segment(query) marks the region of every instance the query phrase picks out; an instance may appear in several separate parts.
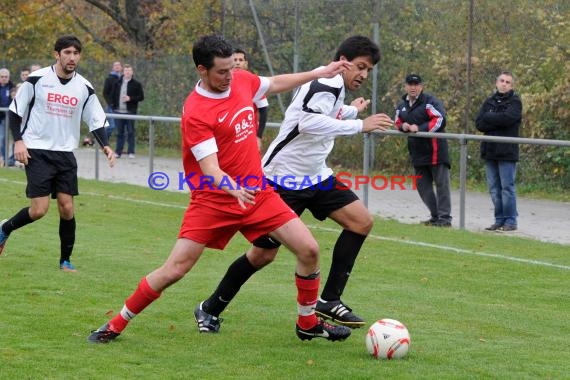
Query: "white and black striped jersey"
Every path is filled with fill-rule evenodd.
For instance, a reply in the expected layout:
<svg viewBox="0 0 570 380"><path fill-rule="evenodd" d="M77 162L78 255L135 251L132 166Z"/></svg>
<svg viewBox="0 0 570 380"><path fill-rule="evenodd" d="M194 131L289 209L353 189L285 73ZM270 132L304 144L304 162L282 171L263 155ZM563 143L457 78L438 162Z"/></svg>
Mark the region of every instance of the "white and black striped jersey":
<svg viewBox="0 0 570 380"><path fill-rule="evenodd" d="M270 145L262 160L264 174L270 180L279 184L290 183L296 183L291 187L298 190L315 185L325 180L333 174L332 169L327 166L326 160L334 145L335 136L350 135L361 132L363 124L361 120L355 120L358 112L355 106L344 105L345 91L343 78L340 74L334 77L326 79L322 78L305 84L299 88L287 110L278 135Z"/></svg>
<svg viewBox="0 0 570 380"><path fill-rule="evenodd" d="M9 110L22 117L22 123L20 129L24 143L28 149L40 149L56 151L71 151L78 147L80 137L80 124L82 119L88 126L90 131L107 126L106 116L103 108L100 103L90 82L76 72L67 83L62 84L56 73L54 68L51 66L35 71L22 85L10 106Z"/></svg>

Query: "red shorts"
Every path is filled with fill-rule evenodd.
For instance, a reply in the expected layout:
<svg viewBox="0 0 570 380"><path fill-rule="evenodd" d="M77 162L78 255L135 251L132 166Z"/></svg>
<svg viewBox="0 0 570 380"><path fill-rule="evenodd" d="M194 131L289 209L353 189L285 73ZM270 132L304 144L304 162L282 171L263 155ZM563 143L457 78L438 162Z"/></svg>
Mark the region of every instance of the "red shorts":
<svg viewBox="0 0 570 380"><path fill-rule="evenodd" d="M210 248L223 249L229 241L239 230L250 242L279 228L289 221L298 217L292 209L272 190L265 190L255 195L255 205L247 205L247 209L242 209L236 199L233 205L215 208L205 202L192 201L185 212L178 238L186 238L205 245Z"/></svg>

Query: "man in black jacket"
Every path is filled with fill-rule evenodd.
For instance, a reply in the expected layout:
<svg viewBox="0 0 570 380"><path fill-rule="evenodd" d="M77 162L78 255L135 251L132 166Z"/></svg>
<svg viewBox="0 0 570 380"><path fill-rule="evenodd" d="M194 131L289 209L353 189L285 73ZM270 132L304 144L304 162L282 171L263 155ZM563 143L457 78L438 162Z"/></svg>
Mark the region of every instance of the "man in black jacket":
<svg viewBox="0 0 570 380"><path fill-rule="evenodd" d="M10 71L6 68L0 68L0 107L8 107L11 102L10 92L14 86L13 82L10 79ZM3 165L8 162L5 148L6 144L7 133L6 135L5 116L6 115L4 112L0 112L0 166L5 166Z"/></svg>
<svg viewBox="0 0 570 380"><path fill-rule="evenodd" d="M121 78L123 68L120 61L115 61L112 65L112 70L107 77L104 82L103 95L107 105L105 108L105 112L109 113L113 113L113 101L112 99L113 95L113 91L115 83ZM107 118L109 126L106 129L108 139L110 139L113 131L116 127L115 123L115 119Z"/></svg>
<svg viewBox="0 0 570 380"><path fill-rule="evenodd" d="M517 227L516 187L515 186L516 168L519 157L519 149L518 144L489 142L482 141L481 146L481 158L486 161L486 171L488 186L494 208L495 222L485 230L496 231L515 231ZM520 98L513 90L514 78L511 72L504 71L496 78L496 92L484 101L476 118L476 128L488 136L518 137L522 118L522 104Z"/></svg>
<svg viewBox="0 0 570 380"><path fill-rule="evenodd" d="M430 211L430 219L422 222L422 224L439 227L451 227L450 164L446 139L410 137L408 139L408 148L416 175L420 176L417 182L417 190L422 200ZM425 132L434 132L441 133L445 132L446 113L441 101L432 95L423 92L422 78L416 74L408 74L405 80L405 89L406 93L397 107L395 121L396 127L401 131L406 133ZM434 193L434 182L436 190Z"/></svg>
<svg viewBox="0 0 570 380"><path fill-rule="evenodd" d="M133 68L130 64L125 64L123 70L123 75L120 80L114 84L112 95L113 112L121 114L137 114L138 103L144 100L144 94L142 84L133 78L134 72ZM125 141L125 129L127 134L128 154L129 158L135 158L135 123L133 119L116 119L115 122L117 129L117 144L115 153L117 158L121 157Z"/></svg>

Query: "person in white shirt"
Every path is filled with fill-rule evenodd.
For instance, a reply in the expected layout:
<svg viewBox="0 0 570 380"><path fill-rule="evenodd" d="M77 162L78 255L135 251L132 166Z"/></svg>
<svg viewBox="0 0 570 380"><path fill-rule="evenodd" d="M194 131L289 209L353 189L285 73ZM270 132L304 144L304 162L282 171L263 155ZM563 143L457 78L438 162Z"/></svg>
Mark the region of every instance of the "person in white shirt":
<svg viewBox="0 0 570 380"><path fill-rule="evenodd" d="M73 196L78 195L77 164L73 151L79 144L81 119L85 122L100 145L111 166L115 163L114 151L108 146L105 128L107 123L105 113L90 82L75 71L81 57L82 45L77 37L69 35L60 37L55 43L54 48L55 65L35 70L22 85L9 107L10 127L15 143L14 155L16 160L24 164L27 178L26 196L31 199L31 205L22 209L11 218L0 221L0 255L9 236L14 231L41 218L47 213L49 206L49 196L57 200L57 205L60 216L59 235L61 244L60 269L67 272L77 271L70 260L74 245L76 225L74 214Z"/></svg>
<svg viewBox="0 0 570 380"><path fill-rule="evenodd" d="M335 55L334 61L345 60L353 64L350 69L329 79L318 79L303 85L299 88L287 110L278 135L270 145L262 160L264 175L286 203L300 216L307 208L319 220L330 218L339 224L343 229L333 249L331 268L315 310L319 316L351 328L358 328L366 323L339 299L343 292L360 249L373 225L373 219L363 203L347 186L333 176L333 170L326 165L326 160L333 147L335 138L342 135L349 135L393 128L393 120L387 114L375 114L363 120L356 119L358 113L366 109L370 101L360 97L348 105L344 104L346 89L353 91L359 89L380 57L379 47L365 36L352 36L341 43ZM196 308L195 316L200 332L218 332L221 313L252 274L274 260L280 243L267 236L254 240L252 248L232 263L214 293Z"/></svg>

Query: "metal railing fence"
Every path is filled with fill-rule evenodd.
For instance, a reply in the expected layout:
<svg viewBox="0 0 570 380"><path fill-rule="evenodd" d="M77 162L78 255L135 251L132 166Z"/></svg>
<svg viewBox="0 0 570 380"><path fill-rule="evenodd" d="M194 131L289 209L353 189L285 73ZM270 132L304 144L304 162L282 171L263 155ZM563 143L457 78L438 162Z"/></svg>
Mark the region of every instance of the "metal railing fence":
<svg viewBox="0 0 570 380"><path fill-rule="evenodd" d="M555 146L562 147L570 147L570 141L562 140L504 137L464 134L418 132L413 134L413 137L446 139L451 140L457 140L460 145L459 182L459 190L460 198L459 202L460 208L459 214L460 218L459 225L461 229L465 229L465 212L467 173L468 141L485 141L522 144ZM129 119L148 122L149 134L148 144L149 152L148 159L149 177L154 171L155 141L154 137L155 133L155 122L180 123L180 117L172 117L139 115L119 114L109 113L106 117L117 119ZM364 134L363 173L366 177L370 172L370 152L371 140L369 134ZM378 131L372 132L376 135L403 138L407 138L410 134L392 130L388 131ZM95 149L94 157L95 179L99 181L99 149ZM5 142L6 156L8 156L9 149L9 121L6 116L5 128L6 136ZM368 206L369 185L364 187L363 196L363 203ZM268 122L266 127L278 128L281 123ZM7 112L8 108L0 108L0 112Z"/></svg>
<svg viewBox="0 0 570 380"><path fill-rule="evenodd" d="M504 137L464 134L444 133L418 132L413 134L413 137L446 139L451 140L457 140L460 145L459 183L460 187L459 191L460 197L459 206L460 204L460 218L459 225L461 229L465 229L465 203L466 199L467 167L468 152L467 145L469 141L483 141L537 145L542 145L566 147L570 147L570 141L546 139L541 139ZM366 136L363 162L363 174L368 176L370 164L369 159L370 143L366 141L371 139ZM375 131L374 134L385 136L407 137L411 134L392 130L390 131ZM368 206L368 186L364 188L363 201Z"/></svg>

